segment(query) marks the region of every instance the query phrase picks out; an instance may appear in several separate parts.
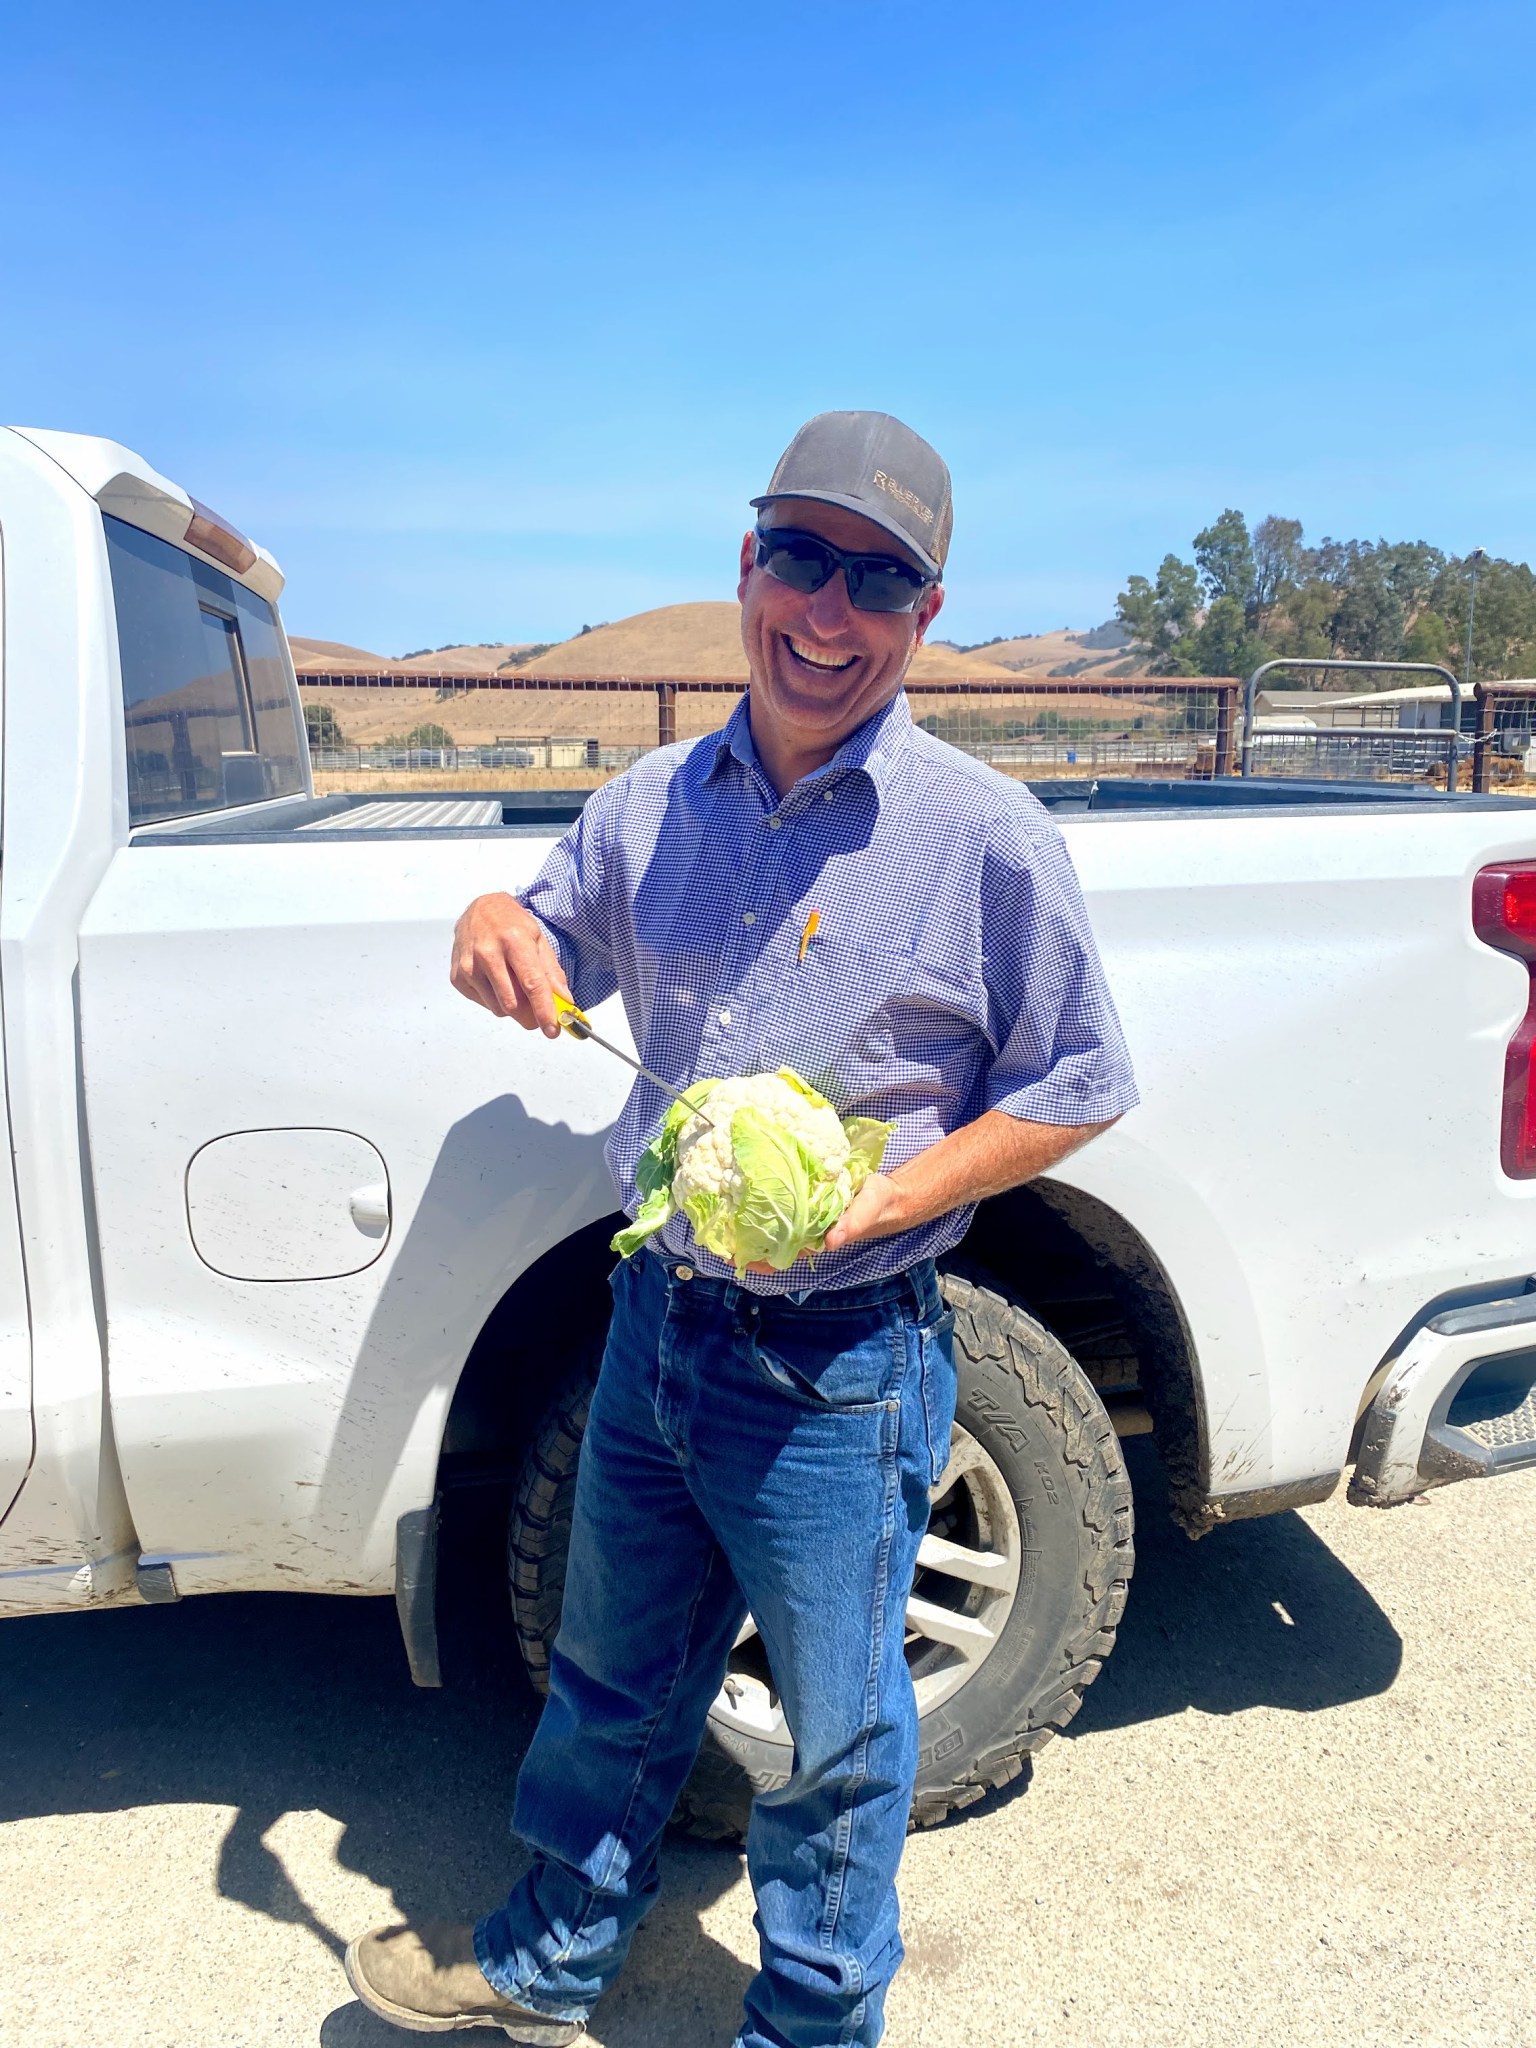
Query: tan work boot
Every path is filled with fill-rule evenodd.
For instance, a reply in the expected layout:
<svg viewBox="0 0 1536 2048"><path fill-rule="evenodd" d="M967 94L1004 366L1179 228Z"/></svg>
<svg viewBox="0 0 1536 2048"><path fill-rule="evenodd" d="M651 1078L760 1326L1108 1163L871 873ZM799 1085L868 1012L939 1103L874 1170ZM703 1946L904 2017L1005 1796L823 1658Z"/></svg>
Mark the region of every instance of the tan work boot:
<svg viewBox="0 0 1536 2048"><path fill-rule="evenodd" d="M405 1926L374 1930L349 1945L343 1962L348 1980L359 2001L374 2014L402 2028L427 2034L499 2025L511 2040L537 2048L564 2048L585 2033L584 2023L553 2019L520 2006L497 1992L484 1976L474 1955L472 1926L429 1924L418 1930Z"/></svg>

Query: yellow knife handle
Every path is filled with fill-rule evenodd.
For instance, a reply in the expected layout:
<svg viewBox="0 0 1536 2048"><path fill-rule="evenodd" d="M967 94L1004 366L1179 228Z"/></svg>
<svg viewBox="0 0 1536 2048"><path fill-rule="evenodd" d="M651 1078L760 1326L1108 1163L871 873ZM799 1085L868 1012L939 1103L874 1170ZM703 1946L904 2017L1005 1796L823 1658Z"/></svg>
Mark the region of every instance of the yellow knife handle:
<svg viewBox="0 0 1536 2048"><path fill-rule="evenodd" d="M586 1037L590 1030L590 1023L584 1012L568 998L552 990L552 995L558 1019L562 1028L578 1039Z"/></svg>

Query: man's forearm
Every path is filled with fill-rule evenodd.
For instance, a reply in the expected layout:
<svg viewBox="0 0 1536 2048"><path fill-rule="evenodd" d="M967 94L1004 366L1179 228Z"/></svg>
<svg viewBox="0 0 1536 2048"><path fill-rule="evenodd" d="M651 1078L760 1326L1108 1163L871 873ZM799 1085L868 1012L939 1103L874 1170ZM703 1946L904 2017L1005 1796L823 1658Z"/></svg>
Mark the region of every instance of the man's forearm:
<svg viewBox="0 0 1536 2048"><path fill-rule="evenodd" d="M1001 1111L988 1111L887 1174L874 1175L827 1238L828 1248L907 1230L1021 1184L1047 1170L1118 1120L1071 1126L1043 1124L1014 1118Z"/></svg>
<svg viewBox="0 0 1536 2048"><path fill-rule="evenodd" d="M889 1177L908 1213L902 1227L919 1224L1022 1184L1063 1159L1108 1126L1103 1123L1079 1126L1063 1126L1029 1122L994 1109L950 1134L894 1170Z"/></svg>

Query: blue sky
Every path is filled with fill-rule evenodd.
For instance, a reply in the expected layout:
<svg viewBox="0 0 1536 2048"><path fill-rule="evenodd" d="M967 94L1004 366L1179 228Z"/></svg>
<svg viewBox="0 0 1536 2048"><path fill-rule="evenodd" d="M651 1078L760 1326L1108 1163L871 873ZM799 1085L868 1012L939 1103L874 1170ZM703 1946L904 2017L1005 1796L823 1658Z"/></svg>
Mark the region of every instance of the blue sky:
<svg viewBox="0 0 1536 2048"><path fill-rule="evenodd" d="M729 594L746 502L801 419L836 405L890 409L936 442L955 474L957 519L943 632L962 640L1102 620L1129 571L1148 571L1225 505L1301 517L1310 535L1379 534L1534 555L1536 301L1532 99L1536 9L1519 4L1198 0L839 5L601 4L223 8L11 2L0 16L0 414L13 421L114 435L259 537L285 565L289 629L391 652L458 639L551 638L649 605Z"/></svg>

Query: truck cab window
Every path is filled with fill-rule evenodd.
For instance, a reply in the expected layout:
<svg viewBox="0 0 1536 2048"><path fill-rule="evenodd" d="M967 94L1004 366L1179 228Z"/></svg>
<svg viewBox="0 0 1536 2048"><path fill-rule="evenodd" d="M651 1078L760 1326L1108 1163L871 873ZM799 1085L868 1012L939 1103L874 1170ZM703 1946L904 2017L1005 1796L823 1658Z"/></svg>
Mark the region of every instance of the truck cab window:
<svg viewBox="0 0 1536 2048"><path fill-rule="evenodd" d="M272 607L244 586L161 539L110 516L104 516L116 614L122 682L130 821L137 824L306 791L302 727L297 698Z"/></svg>

